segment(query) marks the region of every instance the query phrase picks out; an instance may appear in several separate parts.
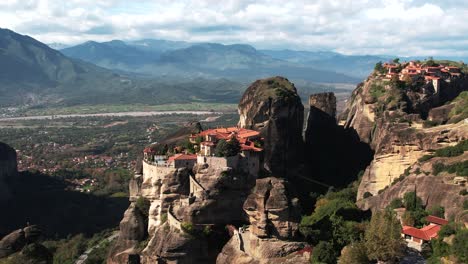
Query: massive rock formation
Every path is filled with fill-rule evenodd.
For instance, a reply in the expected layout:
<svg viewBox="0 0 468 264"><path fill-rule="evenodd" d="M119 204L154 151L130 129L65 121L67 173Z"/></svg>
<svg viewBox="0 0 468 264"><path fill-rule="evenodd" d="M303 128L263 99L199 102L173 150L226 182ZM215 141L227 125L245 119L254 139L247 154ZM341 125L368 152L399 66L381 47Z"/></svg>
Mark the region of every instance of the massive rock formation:
<svg viewBox="0 0 468 264"><path fill-rule="evenodd" d="M251 233L261 238L270 237L276 237L280 239L291 239L297 236L301 213L300 215L299 201L283 178L271 178L258 179L255 187L247 199L244 204L244 211L248 214L251 225Z"/></svg>
<svg viewBox="0 0 468 264"><path fill-rule="evenodd" d="M264 138L264 168L273 175L280 175L287 178L290 169L299 163L301 157L303 140L302 137L304 113L304 108L293 84L283 77L275 77L255 81L245 92L239 104L239 111L240 117L239 126L245 128L258 130Z"/></svg>
<svg viewBox="0 0 468 264"><path fill-rule="evenodd" d="M375 152L374 159L365 172L358 193L358 199L362 198L365 191L375 195L403 173L411 165L416 162L419 158L433 150L449 145L453 145L467 137L467 124L450 116L450 112L444 104L449 104L460 92L468 89L468 79L463 75L459 78L446 81L440 80L440 87L436 92L431 83L423 84L415 82L403 88L392 82L386 82L379 74L373 73L364 83L360 84L352 94L342 119L345 120L345 129L354 130L359 137L361 141L368 143ZM451 120L452 124L428 128L428 116L432 123L442 124Z"/></svg>
<svg viewBox="0 0 468 264"><path fill-rule="evenodd" d="M234 230L233 234L230 240L224 247L222 251L218 256L217 263L231 263L235 264L250 263L309 263L309 259L310 255L297 253L307 245L302 242L295 242L294 239L297 235L300 218L300 212L298 200L295 196L291 186L283 179L269 177L271 178L258 179L255 187L247 199L244 204L244 209L249 217L250 227L246 230Z"/></svg>
<svg viewBox="0 0 468 264"><path fill-rule="evenodd" d="M466 151L464 154L456 157L435 157L427 161L421 162L416 162L406 170L407 174L402 176L402 179L392 184L380 194L358 201L358 205L365 210L370 209L375 210L382 209L389 205L393 199L398 198L402 199L407 192L416 192L417 196L421 198L425 207L429 209L434 206L441 206L445 208L445 219L454 219L461 222L468 222L468 215L461 209L466 198L461 191L466 190L466 186L456 181L461 178L462 182L467 180L462 177L457 177L456 173L451 173L446 171L434 175L432 166L436 163L441 163L446 165L468 160L468 154Z"/></svg>
<svg viewBox="0 0 468 264"><path fill-rule="evenodd" d="M8 182L17 175L18 171L17 170L17 160L16 151L5 143L0 142L0 202L11 198L10 190L8 186Z"/></svg>
<svg viewBox="0 0 468 264"><path fill-rule="evenodd" d="M133 255L139 254L139 248L138 250L139 243L145 239L147 235L147 220L143 214L136 206L134 201L125 212L122 220L120 223L120 230L119 237L113 248L111 250L109 254L110 258L108 259L107 263L111 264L128 263L129 259Z"/></svg>
<svg viewBox="0 0 468 264"><path fill-rule="evenodd" d="M336 117L336 99L333 93L318 93L310 96L309 101L310 108L305 133L306 158L307 176L312 179L320 181L331 186L340 187L345 186L355 179L359 171L364 169L368 165L372 158L372 152L367 144L361 142L353 129L345 129L337 124ZM307 187L305 193L309 192L315 186L310 186L306 183L300 183L296 186Z"/></svg>

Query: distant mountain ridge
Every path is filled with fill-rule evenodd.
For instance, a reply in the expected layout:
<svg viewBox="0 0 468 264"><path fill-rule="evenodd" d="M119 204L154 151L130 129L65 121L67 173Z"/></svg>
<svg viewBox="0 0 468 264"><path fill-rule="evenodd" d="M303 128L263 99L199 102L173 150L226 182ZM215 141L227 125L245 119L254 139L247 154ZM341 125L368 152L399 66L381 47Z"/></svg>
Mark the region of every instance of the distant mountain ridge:
<svg viewBox="0 0 468 264"><path fill-rule="evenodd" d="M184 103L197 101L210 102L236 102L240 96L240 90L242 84L227 80L205 81L180 79L177 83L170 80L143 79L116 73L81 60L71 59L60 52L28 36L21 35L7 29L0 29L0 106L41 106L87 104L132 103L160 104L167 103ZM123 44L120 42L113 42L109 44L117 48ZM86 45L95 45L93 42ZM111 49L106 52L113 53ZM133 58L129 56L129 60Z"/></svg>
<svg viewBox="0 0 468 264"><path fill-rule="evenodd" d="M161 40L142 40L130 42L114 41L98 43L94 42L88 42L61 50L66 56L87 61L105 68L159 77L164 76L179 76L193 78L199 77L208 78L226 78L238 81L248 82L260 78L276 75L283 75L294 80L304 80L309 82L340 83L358 83L359 78L347 76L347 75L323 68L319 69L308 65L273 57L260 51L249 45L242 44L226 45L215 43L199 43L177 42Z"/></svg>

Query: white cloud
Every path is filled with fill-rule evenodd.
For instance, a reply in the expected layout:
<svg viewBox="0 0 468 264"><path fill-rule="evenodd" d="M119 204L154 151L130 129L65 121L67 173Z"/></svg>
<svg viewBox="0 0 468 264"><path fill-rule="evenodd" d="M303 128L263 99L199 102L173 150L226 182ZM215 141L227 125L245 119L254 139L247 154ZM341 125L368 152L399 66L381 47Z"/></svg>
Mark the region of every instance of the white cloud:
<svg viewBox="0 0 468 264"><path fill-rule="evenodd" d="M428 0L321 0L312 1L304 0L291 1L269 0L232 0L220 1L216 0L178 1L162 0L158 1L90 0L1 0L0 5L0 27L6 27L23 34L28 34L44 42L59 42L73 44L89 40L104 41L114 39L125 39L156 38L192 41L207 41L227 43L249 43L261 48L288 48L308 50L333 50L350 54L382 54L468 56L468 52L464 47L468 40L468 24L462 21L468 14L468 8L463 0L442 1Z"/></svg>

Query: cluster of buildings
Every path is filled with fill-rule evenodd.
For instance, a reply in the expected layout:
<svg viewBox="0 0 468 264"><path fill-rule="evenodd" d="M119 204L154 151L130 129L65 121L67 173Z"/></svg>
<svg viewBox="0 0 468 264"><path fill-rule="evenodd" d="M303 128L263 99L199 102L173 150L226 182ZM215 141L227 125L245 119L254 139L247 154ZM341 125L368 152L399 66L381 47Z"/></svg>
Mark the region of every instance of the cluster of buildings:
<svg viewBox="0 0 468 264"><path fill-rule="evenodd" d="M448 224L448 221L442 218L430 215L426 217L426 220L429 224L425 226L420 229L414 227L408 226L403 226L401 235L407 242L409 247L413 248L417 250L421 251L423 243L429 242L433 239L437 239L438 233L443 225Z"/></svg>
<svg viewBox="0 0 468 264"><path fill-rule="evenodd" d="M396 76L402 81L406 80L409 77L413 81L422 80L427 83L432 82L433 85L436 92L436 94L440 87L440 80L450 81L452 79L458 78L462 75L460 67L440 65L436 66L429 66L413 61L409 61L411 62L405 64L393 63L384 63L383 66L386 70L384 77L385 80L390 80Z"/></svg>
<svg viewBox="0 0 468 264"><path fill-rule="evenodd" d="M152 165L176 168L192 168L196 164L201 164L199 165L210 163L210 160L227 158L230 157L214 157L217 145L222 140L229 141L235 138L239 142L240 150L239 156L243 159L243 164L248 163L244 166L254 167L253 171L258 170L259 166L259 154L264 150L257 145L262 139L259 132L243 128L234 127L222 128L209 129L196 134L190 134L189 139L190 143L194 144L194 147L196 154L184 153L175 154L169 157L162 155L157 155L155 151L150 147L144 148L144 160L151 163ZM238 160L236 160L235 164L240 164Z"/></svg>

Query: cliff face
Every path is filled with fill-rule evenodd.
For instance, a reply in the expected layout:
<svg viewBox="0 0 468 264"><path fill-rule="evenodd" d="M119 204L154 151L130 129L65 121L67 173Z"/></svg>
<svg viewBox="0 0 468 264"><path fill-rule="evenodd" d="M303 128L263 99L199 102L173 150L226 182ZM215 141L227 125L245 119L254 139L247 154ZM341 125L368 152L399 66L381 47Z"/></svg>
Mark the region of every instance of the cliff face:
<svg viewBox="0 0 468 264"><path fill-rule="evenodd" d="M369 163L372 158L372 152L368 145L360 141L354 130L350 129L345 129L337 124L336 115L336 99L333 93L320 93L311 95L309 99L310 110L309 110L305 133L305 144L307 151L305 158L308 175L312 179L317 180L332 186L338 187L345 186L354 180L359 171L365 168ZM315 186L310 186L304 192L308 192ZM303 182L295 185L298 186L307 186Z"/></svg>
<svg viewBox="0 0 468 264"><path fill-rule="evenodd" d="M442 206L445 210L445 219L451 219L452 217L457 221L468 223L468 215L459 209L463 207L463 203L466 198L459 192L466 189L467 187L457 181L464 178L447 171L441 172L435 175L432 166L436 163L441 163L447 165L468 160L468 154L466 151L463 155L455 157L435 157L428 161L420 162L416 162L407 169L407 175L400 181L390 185L380 194L358 201L358 206L365 210L370 209L375 210L382 209L389 205L393 199L398 198L402 199L405 193L415 191L417 196L421 198L425 207L430 208L433 206Z"/></svg>
<svg viewBox="0 0 468 264"><path fill-rule="evenodd" d="M300 211L298 201L291 186L283 179L269 177L271 178L258 179L254 188L244 204L244 210L249 217L250 225L248 229L234 230L231 238L217 257L217 263L234 263L238 264L247 263L309 263L308 254L302 254L296 253L307 245L301 242L295 242L294 239L297 235L300 218Z"/></svg>
<svg viewBox="0 0 468 264"><path fill-rule="evenodd" d="M17 158L16 151L5 143L0 142L0 202L11 198L11 194L8 185L8 181L15 177L18 173L17 168Z"/></svg>
<svg viewBox="0 0 468 264"><path fill-rule="evenodd" d="M374 195L387 186L395 179L404 173L405 169L416 162L419 158L433 150L449 145L453 145L462 140L467 138L467 124L462 121L451 118L450 106L443 104L448 104L463 91L468 89L468 80L464 76L447 82L440 79L440 88L436 91L432 83L422 84L418 82L414 82L405 86L386 81L374 72L364 83L360 84L352 94L342 119L345 120L345 129L356 132L361 141L368 143L375 153L374 158L365 171L358 192L358 199L362 199L364 192L369 192ZM444 123L453 120L453 123L440 126L428 127L429 122Z"/></svg>
<svg viewBox="0 0 468 264"><path fill-rule="evenodd" d="M302 138L304 112L304 108L293 84L283 77L274 77L256 81L245 92L239 104L239 112L240 116L239 127L258 130L264 138L264 168L274 175L281 175L286 177L290 173L288 169L297 165L301 156L303 139Z"/></svg>
<svg viewBox="0 0 468 264"><path fill-rule="evenodd" d="M137 173L130 183L130 198L132 204L125 214L120 226L121 234L110 255L107 263L123 263L133 255L139 255L140 263L156 263L160 261L177 261L177 263L213 263L226 238L222 231L225 225L234 222L245 222L247 218L242 209L243 204L255 182L255 176L224 166L218 166L217 161L222 158L211 157L207 159L207 164L194 166L193 170L158 166L143 160L142 173ZM149 200L150 204L148 217L142 221L140 214L135 208L135 204L139 197ZM139 247L145 239L147 244Z"/></svg>

